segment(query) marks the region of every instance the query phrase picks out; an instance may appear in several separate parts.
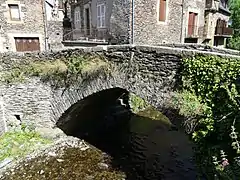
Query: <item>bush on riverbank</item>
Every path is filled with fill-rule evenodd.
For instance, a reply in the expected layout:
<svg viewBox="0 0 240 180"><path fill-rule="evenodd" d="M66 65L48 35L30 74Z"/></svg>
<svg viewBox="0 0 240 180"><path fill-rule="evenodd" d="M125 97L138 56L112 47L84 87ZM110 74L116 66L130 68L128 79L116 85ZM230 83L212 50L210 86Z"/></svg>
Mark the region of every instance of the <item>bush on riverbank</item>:
<svg viewBox="0 0 240 180"><path fill-rule="evenodd" d="M150 107L150 105L146 103L146 101L138 96L132 93L130 93L129 96L129 103L131 108L134 113L138 113L138 112L143 110L149 107Z"/></svg>
<svg viewBox="0 0 240 180"><path fill-rule="evenodd" d="M192 137L197 145L197 150L196 155L199 167L202 173L206 175L210 179L214 179L213 174L217 175L221 179L226 179L226 172L229 179L234 179L234 177L239 177L238 170L233 170L240 167L236 164L239 152L232 148L231 145L236 149L237 141L236 137L232 142L232 138L228 135L233 132L230 128L235 127L234 132L240 132L240 123L239 119L240 115L240 80L239 82L240 66L239 59L233 59L223 58L216 56L196 56L198 57L187 58L183 59L182 68L182 91L176 97L177 100L176 105L180 105L180 112L187 117L191 114L192 119L188 118L197 125L193 128ZM223 159L217 162L215 157L220 157L219 152L226 152L228 159L228 163ZM223 169L215 162L224 163L225 164ZM226 163L233 165L232 170L229 170L230 166ZM223 172L225 173L224 178L223 177ZM219 158L226 158L224 153L224 157Z"/></svg>

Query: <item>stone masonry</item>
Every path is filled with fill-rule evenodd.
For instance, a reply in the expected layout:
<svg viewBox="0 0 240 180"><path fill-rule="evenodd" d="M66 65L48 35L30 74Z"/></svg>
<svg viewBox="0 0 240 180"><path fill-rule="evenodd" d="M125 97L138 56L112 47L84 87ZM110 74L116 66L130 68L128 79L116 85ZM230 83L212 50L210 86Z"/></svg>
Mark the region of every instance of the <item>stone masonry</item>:
<svg viewBox="0 0 240 180"><path fill-rule="evenodd" d="M47 32L48 38L48 47L49 45L48 49L53 50L61 49L63 46L62 42L63 38L63 25L62 21L48 21L47 24L47 30L48 34Z"/></svg>
<svg viewBox="0 0 240 180"><path fill-rule="evenodd" d="M40 51L45 51L47 46L47 50L60 49L62 48L63 33L63 29L62 18L61 20L48 17L46 16L52 16L52 9L46 8L47 12L44 14L44 7L42 3L46 1L34 0L0 0L0 18L1 22L0 27L0 52L16 52L16 47L15 38L26 38L24 39L33 38L38 38L40 46ZM11 20L10 10L9 5L17 5L19 9L20 20Z"/></svg>
<svg viewBox="0 0 240 180"><path fill-rule="evenodd" d="M135 44L158 44L167 42L168 43L180 43L181 41L182 13L182 5L181 7L182 0L167 0L167 13L166 22L158 22L158 4L156 0L135 0L135 10L134 30Z"/></svg>
<svg viewBox="0 0 240 180"><path fill-rule="evenodd" d="M91 81L83 83L78 82L67 88L54 88L50 82L43 82L37 78L31 78L22 83L4 84L0 86L1 103L0 110L0 134L4 132L5 122L14 119L17 114L23 122L29 122L39 127L53 127L67 110L73 105L83 98L100 91L116 87L122 88L143 98L152 105L164 112L168 108L168 104L170 99L178 85L179 71L182 56L193 56L197 54L214 55L229 57L239 58L235 52L230 51L228 52L209 48L203 49L199 47L187 49L158 46L137 46L123 45L121 46L108 46L80 49L71 49L46 53L11 54L7 53L0 55L0 70L7 69L18 63L23 64L30 62L34 59L39 61L48 59L49 60L58 59L62 57L67 57L71 55L78 55L91 52L91 53L101 55L111 62L115 64L116 70L112 76L106 77L99 76ZM72 117L66 114L62 122L67 121Z"/></svg>
<svg viewBox="0 0 240 180"><path fill-rule="evenodd" d="M1 0L0 3L0 11L1 29L0 36L2 39L0 47L2 46L2 50L1 48L0 51L6 52L7 51L16 51L15 46L15 42L14 37L38 37L40 42L40 48L44 50L44 28L42 8L41 1L37 0L25 0L17 1L5 0ZM10 18L10 12L8 6L10 4L15 4L19 6L20 14L20 21L11 21Z"/></svg>

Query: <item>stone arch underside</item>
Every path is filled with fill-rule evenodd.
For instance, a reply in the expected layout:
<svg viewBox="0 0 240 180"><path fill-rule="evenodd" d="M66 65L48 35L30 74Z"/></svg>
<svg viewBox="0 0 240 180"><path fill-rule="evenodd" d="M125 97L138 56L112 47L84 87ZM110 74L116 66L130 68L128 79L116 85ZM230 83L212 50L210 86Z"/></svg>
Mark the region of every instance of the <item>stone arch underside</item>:
<svg viewBox="0 0 240 180"><path fill-rule="evenodd" d="M91 95L108 89L119 88L123 89L127 91L135 94L147 101L151 105L164 113L164 111L168 106L169 101L173 94L173 88L175 85L173 80L169 77L169 81L162 82L155 79L149 78L144 78L137 75L133 77L126 73L119 73L112 76L105 77L101 76L86 83L82 83L80 82L75 84L67 89L62 88L60 89L53 90L53 94L51 102L51 110L52 114L51 117L51 121L57 123L60 118L65 121L70 121L71 117L67 115L67 110L79 101Z"/></svg>

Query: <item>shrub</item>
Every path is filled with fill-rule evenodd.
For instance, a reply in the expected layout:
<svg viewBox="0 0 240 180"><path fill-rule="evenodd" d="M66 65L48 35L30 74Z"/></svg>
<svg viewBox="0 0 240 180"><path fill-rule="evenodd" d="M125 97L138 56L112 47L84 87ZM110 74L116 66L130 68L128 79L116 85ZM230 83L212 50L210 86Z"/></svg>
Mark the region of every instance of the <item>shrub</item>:
<svg viewBox="0 0 240 180"><path fill-rule="evenodd" d="M224 158L225 152L228 156L228 164L234 164L235 160L238 156L237 152L231 148L231 137L229 136L233 122L236 122L234 126L236 131L239 131L239 121L238 121L240 114L239 97L239 82L240 66L239 59L224 58L216 56L196 56L191 58L184 58L182 64L181 78L182 82L181 90L175 97L175 104L180 110L180 114L187 116L188 120L198 123L194 128L194 132L192 132L192 137L197 146L196 151L196 158L201 172L209 179L214 179L213 174L219 174L219 167L216 171L216 161L214 166L212 157L217 157L219 152L221 151L221 158ZM223 172L226 173L231 171L229 170ZM230 172L234 175L234 170ZM226 161L222 159L221 163ZM234 140L234 145L237 145Z"/></svg>

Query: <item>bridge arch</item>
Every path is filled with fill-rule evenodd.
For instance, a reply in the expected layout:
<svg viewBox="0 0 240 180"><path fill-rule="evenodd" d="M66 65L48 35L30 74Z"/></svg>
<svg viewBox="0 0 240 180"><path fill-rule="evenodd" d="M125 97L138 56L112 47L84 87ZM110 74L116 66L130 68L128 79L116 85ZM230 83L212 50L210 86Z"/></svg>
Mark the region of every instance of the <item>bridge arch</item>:
<svg viewBox="0 0 240 180"><path fill-rule="evenodd" d="M105 91L111 90L118 89L120 93L126 92L126 94L133 93L142 98L148 103L154 107L161 111L165 110L166 107L173 94L173 90L169 83L167 85L152 79L144 82L144 77L133 78L125 73L121 72L112 76L105 77L100 75L98 78L92 79L84 83L80 82L73 85L67 89L63 88L52 90L51 109L52 114L51 117L51 121L52 121L59 125L68 121L72 118L68 113L81 101L89 97L94 96L99 93L101 94Z"/></svg>

